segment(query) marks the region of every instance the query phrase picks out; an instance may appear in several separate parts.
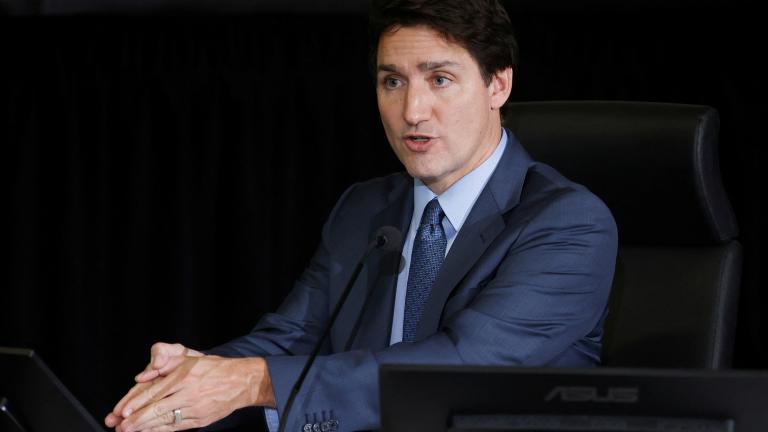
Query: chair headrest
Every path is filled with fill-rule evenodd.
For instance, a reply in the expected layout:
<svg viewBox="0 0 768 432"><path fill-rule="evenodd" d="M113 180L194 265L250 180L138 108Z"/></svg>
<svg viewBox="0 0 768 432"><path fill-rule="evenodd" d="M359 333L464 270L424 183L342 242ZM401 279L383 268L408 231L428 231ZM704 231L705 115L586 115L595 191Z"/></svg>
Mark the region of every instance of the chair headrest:
<svg viewBox="0 0 768 432"><path fill-rule="evenodd" d="M738 232L735 216L721 181L717 151L719 124L717 110L706 106L637 102L591 101L548 102L512 103L507 105L504 122L536 160L549 164L569 178L586 186L607 203L616 218L622 243L645 244L700 244L725 242L735 237Z"/></svg>

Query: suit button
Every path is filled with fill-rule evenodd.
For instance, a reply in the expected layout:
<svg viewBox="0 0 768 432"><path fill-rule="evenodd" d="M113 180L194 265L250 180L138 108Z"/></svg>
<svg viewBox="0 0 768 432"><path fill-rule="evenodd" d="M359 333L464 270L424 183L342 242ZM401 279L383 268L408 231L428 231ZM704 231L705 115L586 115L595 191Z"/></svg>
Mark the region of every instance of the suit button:
<svg viewBox="0 0 768 432"><path fill-rule="evenodd" d="M310 423L308 423L303 426L303 432L313 432L312 429L312 424Z"/></svg>
<svg viewBox="0 0 768 432"><path fill-rule="evenodd" d="M312 427L313 427L312 430L314 432L322 432L321 427L322 426L318 423L314 423Z"/></svg>
<svg viewBox="0 0 768 432"><path fill-rule="evenodd" d="M334 432L338 430L338 421L334 419L323 422L321 425L321 428L322 432Z"/></svg>

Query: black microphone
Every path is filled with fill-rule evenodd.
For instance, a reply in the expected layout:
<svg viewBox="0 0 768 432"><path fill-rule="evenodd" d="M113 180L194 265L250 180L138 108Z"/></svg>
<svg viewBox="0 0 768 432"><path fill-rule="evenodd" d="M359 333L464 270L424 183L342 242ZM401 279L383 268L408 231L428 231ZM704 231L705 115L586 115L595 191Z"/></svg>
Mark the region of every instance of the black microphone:
<svg viewBox="0 0 768 432"><path fill-rule="evenodd" d="M368 245L364 253L357 263L350 278L335 307L325 328L321 337L316 344L308 359L300 375L292 389L281 417L279 432L284 432L289 416L290 410L297 395L306 377L320 350L328 336L332 327L340 312L350 292L352 287L363 267L366 259L371 252L376 249L380 249L384 251L397 251L401 248L402 234L398 229L392 226L383 226L378 229L375 237Z"/></svg>
<svg viewBox="0 0 768 432"><path fill-rule="evenodd" d="M395 252L400 250L402 242L402 234L398 228L391 226L383 226L378 229L375 239L372 241L376 243L376 247L386 252Z"/></svg>

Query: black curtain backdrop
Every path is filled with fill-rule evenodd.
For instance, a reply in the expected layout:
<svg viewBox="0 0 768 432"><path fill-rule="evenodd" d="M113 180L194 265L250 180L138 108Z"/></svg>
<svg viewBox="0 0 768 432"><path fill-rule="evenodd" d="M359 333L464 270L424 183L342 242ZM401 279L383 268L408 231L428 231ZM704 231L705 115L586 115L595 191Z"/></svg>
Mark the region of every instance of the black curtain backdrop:
<svg viewBox="0 0 768 432"><path fill-rule="evenodd" d="M164 16L92 16L0 17L0 139L5 180L3 243L9 249L0 287L0 346L33 347L95 416L100 419L131 385L133 375L146 365L150 345L156 341L175 341L205 349L248 331L260 316L278 305L313 253L323 221L339 195L354 182L401 169L383 137L367 62L366 16L360 13L308 14L255 13L173 17ZM653 8L547 10L510 7L523 57L516 74L512 100L609 99L711 104L721 112L721 167L739 221L746 259L735 358L737 368L768 368L768 340L761 312L768 302L761 291L759 156L763 70L758 65L763 35L751 10Z"/></svg>

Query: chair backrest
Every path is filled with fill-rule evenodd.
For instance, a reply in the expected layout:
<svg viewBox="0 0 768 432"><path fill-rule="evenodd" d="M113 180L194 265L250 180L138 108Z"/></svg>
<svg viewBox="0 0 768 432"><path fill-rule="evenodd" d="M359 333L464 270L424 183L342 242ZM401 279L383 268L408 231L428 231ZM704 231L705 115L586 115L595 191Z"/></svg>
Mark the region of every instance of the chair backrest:
<svg viewBox="0 0 768 432"><path fill-rule="evenodd" d="M717 152L719 119L716 109L704 106L637 102L566 101L550 102L512 103L506 107L505 122L535 159L553 166L567 177L586 186L607 203L616 218L620 243L617 268L603 343L603 364L609 366L719 369L730 366L741 272L741 247L735 239L738 232L735 216L721 182Z"/></svg>

